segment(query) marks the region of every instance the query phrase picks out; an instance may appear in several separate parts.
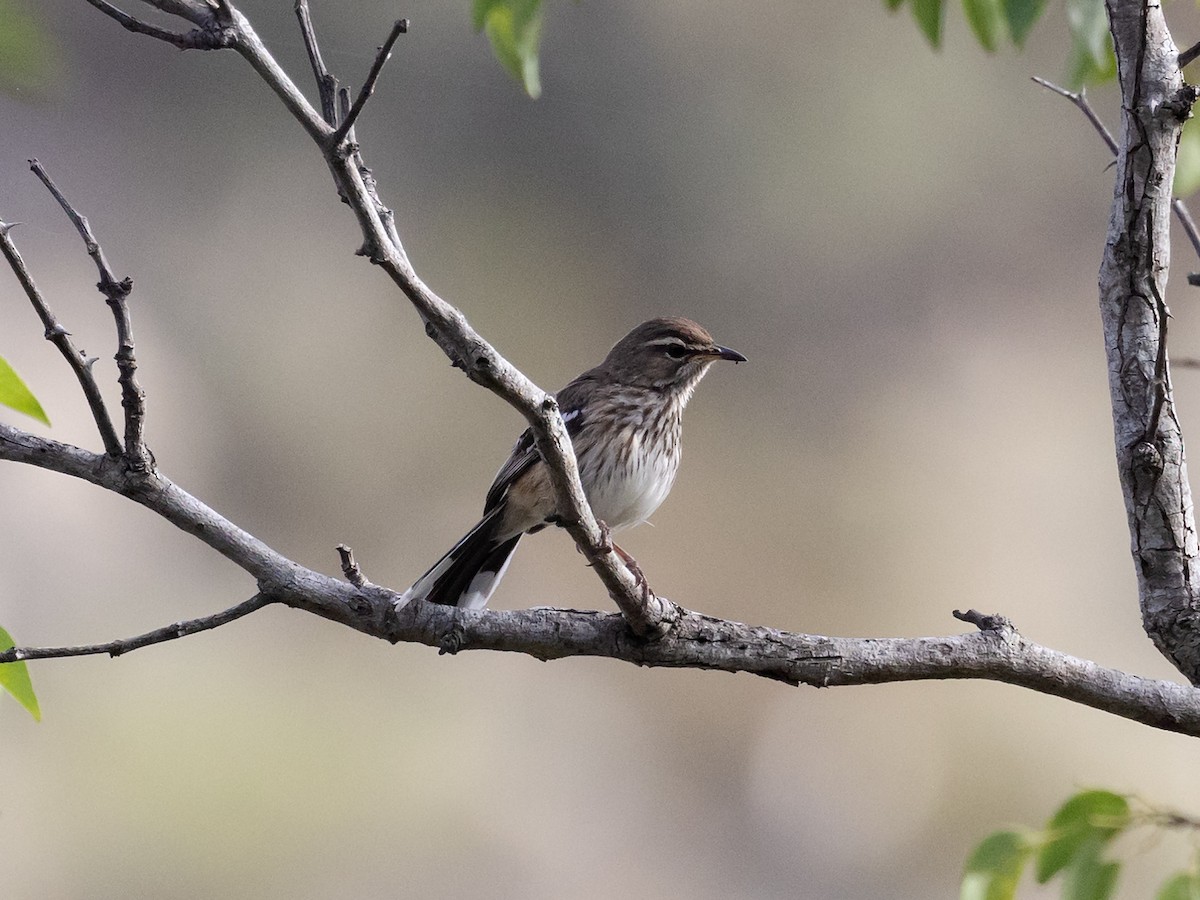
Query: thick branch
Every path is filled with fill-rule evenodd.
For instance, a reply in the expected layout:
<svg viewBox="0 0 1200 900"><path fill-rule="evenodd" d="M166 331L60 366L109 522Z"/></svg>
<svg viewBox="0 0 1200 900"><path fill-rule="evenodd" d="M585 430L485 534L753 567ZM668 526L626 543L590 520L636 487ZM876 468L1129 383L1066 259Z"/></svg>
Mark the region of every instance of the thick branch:
<svg viewBox="0 0 1200 900"><path fill-rule="evenodd" d="M1181 431L1171 393L1166 344L1169 311L1165 301L1169 254L1169 228L1175 156L1180 130L1196 97L1195 89L1183 84L1173 44L1158 3L1106 0L1115 46L1123 103L1113 207L1100 275L1100 303L1105 339L1118 466L1130 529L1144 628L1157 647L1195 684L1200 681L1200 559Z"/></svg>
<svg viewBox="0 0 1200 900"><path fill-rule="evenodd" d="M139 489L131 489L129 476L113 460L0 425L0 458L28 463L78 477L129 496L210 544L259 579L260 594L239 606L195 622L218 626L269 602L281 602L392 642L413 642L450 650L478 649L517 652L545 660L579 656L607 657L642 665L744 672L791 684L821 687L954 678L992 679L1063 698L1165 730L1200 737L1200 690L1173 683L1141 678L1059 653L1022 638L1003 617L959 614L983 630L947 637L871 639L841 638L791 633L719 619L682 609L671 632L657 641L636 636L622 615L567 610L469 611L420 602L398 605L401 595L367 583L357 586L308 570L287 560L160 476L141 476ZM0 662L126 649L146 645L180 630L204 630L193 623L181 623L136 638L87 648L25 648L0 653Z"/></svg>

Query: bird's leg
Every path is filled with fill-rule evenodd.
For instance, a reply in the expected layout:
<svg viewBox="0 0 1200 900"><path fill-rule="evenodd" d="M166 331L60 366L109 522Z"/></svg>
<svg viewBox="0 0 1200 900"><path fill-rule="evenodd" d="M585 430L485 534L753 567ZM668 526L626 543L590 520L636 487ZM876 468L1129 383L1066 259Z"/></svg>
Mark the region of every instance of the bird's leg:
<svg viewBox="0 0 1200 900"><path fill-rule="evenodd" d="M599 549L601 553L613 552L618 555L635 580L635 585L640 588L643 600L648 601L650 597L655 596L649 586L646 576L634 557L614 542L611 537L611 529L603 520L597 519L597 523L600 533ZM555 517L552 523L561 526L563 522ZM581 548L577 546L577 552L583 552Z"/></svg>
<svg viewBox="0 0 1200 900"><path fill-rule="evenodd" d="M599 546L602 553L610 552L616 550L616 546L611 539L611 531L608 525L602 520L597 519L597 523L600 533L600 541Z"/></svg>

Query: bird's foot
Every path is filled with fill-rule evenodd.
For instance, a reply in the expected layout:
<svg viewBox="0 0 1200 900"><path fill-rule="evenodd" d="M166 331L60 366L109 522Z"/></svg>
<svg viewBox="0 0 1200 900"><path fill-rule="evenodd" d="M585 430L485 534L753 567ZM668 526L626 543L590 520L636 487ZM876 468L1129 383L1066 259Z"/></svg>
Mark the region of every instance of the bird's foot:
<svg viewBox="0 0 1200 900"><path fill-rule="evenodd" d="M600 534L599 548L602 554L615 551L623 555L625 551L621 551L611 540L611 530L607 524L602 520L597 519L597 523Z"/></svg>

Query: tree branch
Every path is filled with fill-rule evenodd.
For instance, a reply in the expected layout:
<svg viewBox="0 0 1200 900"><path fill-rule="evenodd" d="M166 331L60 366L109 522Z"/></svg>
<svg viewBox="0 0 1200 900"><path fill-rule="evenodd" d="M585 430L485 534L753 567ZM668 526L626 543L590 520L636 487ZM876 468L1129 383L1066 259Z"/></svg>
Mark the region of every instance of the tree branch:
<svg viewBox="0 0 1200 900"><path fill-rule="evenodd" d="M1070 101L1083 113L1116 158L1119 152L1117 143L1109 130L1090 105L1084 91L1072 92L1038 76L1033 76L1031 80ZM1195 253L1200 257L1200 233L1183 199L1175 198L1172 202L1172 208L1191 243Z"/></svg>
<svg viewBox="0 0 1200 900"><path fill-rule="evenodd" d="M144 470L152 466L152 458L144 440L145 394L136 377L137 366L128 299L133 287L132 279L127 277L118 281L110 267L87 219L74 209L37 160L33 158L30 162L31 169L56 199L76 228L84 242L86 250L97 267L100 279L97 287L105 297L113 315L118 338L118 350L114 357L119 371L118 381L122 390L122 405L125 415L125 457L133 467Z"/></svg>
<svg viewBox="0 0 1200 900"><path fill-rule="evenodd" d="M1099 281L1118 467L1128 517L1144 628L1158 649L1193 683L1200 683L1200 557L1182 435L1172 398L1166 342L1169 313L1165 300L1170 256L1169 227L1176 151L1180 130L1196 98L1196 89L1183 83L1173 43L1158 3L1106 0L1117 61L1122 97L1122 120L1112 212Z"/></svg>
<svg viewBox="0 0 1200 900"><path fill-rule="evenodd" d="M196 28L184 33L177 33L140 20L126 13L105 0L86 0L94 7L117 22L130 32L147 36L169 43L181 49L215 49L225 45L221 33ZM144 1L151 4L151 0Z"/></svg>
<svg viewBox="0 0 1200 900"><path fill-rule="evenodd" d="M418 310L430 335L466 374L522 411L529 420L555 480L564 521L621 605L623 615L568 610L470 611L419 602L400 604L401 595L366 582L347 547L341 553L349 584L297 565L153 471L135 471L118 459L39 437L0 422L0 459L26 463L80 478L134 500L217 550L257 579L259 593L222 613L91 648L25 648L0 655L0 661L132 649L174 636L218 626L270 603L283 603L390 641L419 642L451 653L474 648L519 652L545 660L576 656L608 657L647 666L689 667L749 673L795 685L829 686L947 678L984 678L1010 683L1077 702L1165 730L1200 737L1200 691L1174 683L1140 678L1062 654L1024 639L1006 619L970 611L955 615L981 629L968 634L931 638L855 639L796 634L704 616L654 598L659 608L626 608L634 592L632 576L607 551L580 488L573 453L555 403L471 330L462 314L433 293L416 277L357 152L328 145L335 128L316 113L261 45L242 15L225 1L216 8L190 0L145 0L159 9L174 7L203 30L223 29L228 43L248 60L322 148L337 185L358 218L364 237L363 253L384 268ZM1127 293L1124 328L1134 329L1139 312L1153 327L1138 334L1157 341L1151 371L1138 398L1144 413L1139 440L1157 451L1174 421L1161 350L1165 309L1157 283L1141 293ZM655 633L665 614L674 617L673 629L655 641L638 635L639 631ZM1117 191L1148 204L1149 186L1135 182L1133 190ZM1155 461L1153 455L1139 449L1139 474ZM1126 174L1133 154L1123 151L1117 170ZM1147 250L1137 261L1161 259L1152 243ZM1153 501L1160 502L1153 483L1144 486ZM1136 224L1146 207L1139 207L1128 221ZM1181 472L1182 446L1172 464Z"/></svg>
<svg viewBox="0 0 1200 900"><path fill-rule="evenodd" d="M353 105L343 119L332 136L331 141L335 146L340 144L352 130L366 103L373 93L383 67L391 55L392 48L400 35L407 32L409 23L407 19L399 19L394 24L385 42L379 49L371 68ZM307 33L305 37L307 43L309 37ZM315 35L311 36L315 44Z"/></svg>
<svg viewBox="0 0 1200 900"><path fill-rule="evenodd" d="M321 103L323 120L331 127L336 127L338 119L337 105L338 81L329 72L323 60L316 37L307 0L296 0L294 10L301 28L302 36L316 83Z"/></svg>
<svg viewBox="0 0 1200 900"><path fill-rule="evenodd" d="M398 593L367 583L357 586L297 566L158 475L141 476L142 487L131 495L128 471L101 456L26 433L0 422L0 457L79 477L128 496L205 541L259 579L260 593L243 604L196 622L213 622L212 628L252 611L249 605L278 602L333 620L389 642L413 642L454 652L471 649L518 652L543 660L588 656L621 660L644 666L705 669L749 673L789 684L825 687L943 679L992 679L1056 696L1165 730L1200 738L1200 690L1170 682L1141 678L1063 654L1024 639L1005 618L970 612L955 615L978 625L982 631L945 637L862 639L799 634L724 620L677 608L679 617L670 633L654 641L635 635L622 615L545 608L511 611L465 610L417 601L398 608ZM79 655L78 648L24 648L0 654L0 661ZM168 626L150 635L168 634L182 626Z"/></svg>
<svg viewBox="0 0 1200 900"><path fill-rule="evenodd" d="M74 372L87 401L107 454L113 458L121 456L122 447L92 371L95 358L89 358L74 344L69 333L53 314L37 286L9 234L14 226L0 221L0 251L16 276L43 324L45 338L56 346Z"/></svg>
<svg viewBox="0 0 1200 900"><path fill-rule="evenodd" d="M115 640L101 644L52 648L12 648L0 652L0 664L16 661L106 654L114 658L131 651L213 629L236 620L260 609L272 601L262 594L257 594L247 600L221 612L207 616L175 623L132 638Z"/></svg>
<svg viewBox="0 0 1200 900"><path fill-rule="evenodd" d="M554 485L561 520L616 603L637 633L658 634L669 628L675 614L671 605L650 594L644 596L633 576L603 537L581 487L573 449L554 399L525 376L473 330L462 313L428 288L415 272L396 234L392 213L379 201L369 172L356 150L331 142L334 130L315 110L267 50L242 13L226 3L225 26L212 11L208 21L199 23L205 31L218 31L224 36L220 47L231 47L251 65L321 149L339 192L354 212L364 237L360 253L382 268L412 303L426 327L426 332L471 380L487 388L519 411L529 423ZM162 0L143 0L157 7Z"/></svg>

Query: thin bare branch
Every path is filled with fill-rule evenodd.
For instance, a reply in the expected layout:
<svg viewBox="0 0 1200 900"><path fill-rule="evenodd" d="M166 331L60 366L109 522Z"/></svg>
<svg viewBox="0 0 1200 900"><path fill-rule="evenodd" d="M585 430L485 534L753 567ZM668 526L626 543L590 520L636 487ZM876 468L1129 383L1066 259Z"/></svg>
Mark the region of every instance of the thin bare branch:
<svg viewBox="0 0 1200 900"><path fill-rule="evenodd" d="M337 101L338 85L337 79L329 72L322 58L311 17L308 0L296 0L295 13L298 19L303 39L317 86L324 120L332 128L336 128L338 123Z"/></svg>
<svg viewBox="0 0 1200 900"><path fill-rule="evenodd" d="M118 338L118 348L114 358L118 367L125 421L125 456L134 468L145 469L152 465L152 459L144 439L145 407L145 394L137 379L137 366L128 299L134 282L128 277L118 280L110 267L86 217L75 209L36 159L30 159L31 169L56 199L76 228L84 242L86 250L97 267L100 279L98 286L113 314Z"/></svg>
<svg viewBox="0 0 1200 900"><path fill-rule="evenodd" d="M1094 111L1087 100L1085 91L1073 92L1038 76L1033 76L1031 80L1072 102L1087 118L1104 141L1114 156L1118 153L1118 144L1106 126Z"/></svg>
<svg viewBox="0 0 1200 900"><path fill-rule="evenodd" d="M399 19L394 24L385 42L379 49L371 68L353 105L340 124L331 139L334 146L340 145L353 128L367 101L372 95L383 67L391 55L392 48L401 34L407 33L409 23L407 19Z"/></svg>
<svg viewBox="0 0 1200 900"><path fill-rule="evenodd" d="M178 622L131 638L119 639L100 644L51 648L39 648L23 647L0 651L0 664L17 661L106 654L114 658L134 650L160 643L174 640L216 628L243 617L264 607L274 601L259 593L243 602L221 612L207 616Z"/></svg>
<svg viewBox="0 0 1200 900"><path fill-rule="evenodd" d="M1118 144L1107 127L1095 112L1088 101L1084 91L1072 92L1043 78L1035 76L1031 79L1036 83L1069 100L1083 113L1104 141L1115 158L1118 154ZM1200 257L1200 233L1183 199L1175 198L1172 202L1172 208L1191 244L1195 253Z"/></svg>
<svg viewBox="0 0 1200 900"><path fill-rule="evenodd" d="M1200 231L1192 217L1189 210L1184 201L1175 197L1172 202L1172 209L1183 228L1196 254L1200 257Z"/></svg>
<svg viewBox="0 0 1200 900"><path fill-rule="evenodd" d="M216 49L225 45L224 36L218 31L196 28L183 33L174 32L146 22L126 13L106 0L86 0L94 7L117 22L128 31L158 39L171 44L181 49Z"/></svg>
<svg viewBox="0 0 1200 900"><path fill-rule="evenodd" d="M371 584L361 570L354 557L352 549L344 544L339 544L336 548L340 558L343 573L349 582L360 589Z"/></svg>
<svg viewBox="0 0 1200 900"><path fill-rule="evenodd" d="M201 27L209 25L213 20L216 10L228 6L221 0L216 0L216 5L210 0L142 0L146 3L165 13L183 18Z"/></svg>
<svg viewBox="0 0 1200 900"><path fill-rule="evenodd" d="M0 221L0 250L17 278L42 322L45 330L44 336L57 347L72 369L81 387L99 432L107 454L113 457L121 457L122 447L92 371L92 366L96 360L88 357L74 344L69 333L58 320L48 306L11 238L12 225Z"/></svg>
<svg viewBox="0 0 1200 900"><path fill-rule="evenodd" d="M1178 65L1181 70L1193 62L1200 56L1200 43L1196 43L1186 50L1178 54Z"/></svg>

